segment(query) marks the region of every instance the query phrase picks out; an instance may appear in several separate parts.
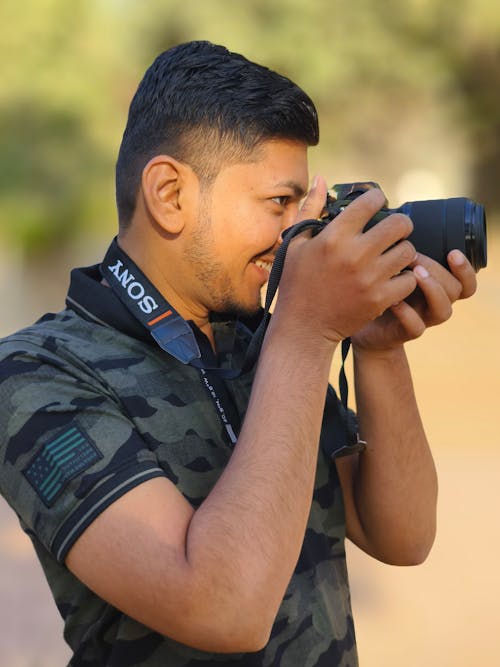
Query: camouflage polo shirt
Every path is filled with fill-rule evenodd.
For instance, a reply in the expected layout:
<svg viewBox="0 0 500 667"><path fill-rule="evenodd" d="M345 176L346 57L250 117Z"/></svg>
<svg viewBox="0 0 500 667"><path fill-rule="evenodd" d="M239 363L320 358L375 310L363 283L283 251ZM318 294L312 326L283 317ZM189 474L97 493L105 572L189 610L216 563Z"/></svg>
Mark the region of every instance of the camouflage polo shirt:
<svg viewBox="0 0 500 667"><path fill-rule="evenodd" d="M313 503L300 557L276 619L269 643L261 652L237 655L217 655L194 650L148 629L99 598L67 570L64 557L87 526L108 506L133 487L157 476L168 477L195 508L208 495L231 456L231 443L197 369L182 364L161 350L108 289L100 284L97 266L73 272L66 310L46 316L32 326L0 341L0 490L19 517L20 523L32 540L65 625L64 637L74 653L70 664L76 667L181 667L216 664L263 667L355 667L357 660L345 559L343 502L335 467L320 450ZM249 331L230 320L213 325L223 364L239 365L248 341ZM251 388L251 372L235 380L226 382L226 398L243 419Z"/></svg>

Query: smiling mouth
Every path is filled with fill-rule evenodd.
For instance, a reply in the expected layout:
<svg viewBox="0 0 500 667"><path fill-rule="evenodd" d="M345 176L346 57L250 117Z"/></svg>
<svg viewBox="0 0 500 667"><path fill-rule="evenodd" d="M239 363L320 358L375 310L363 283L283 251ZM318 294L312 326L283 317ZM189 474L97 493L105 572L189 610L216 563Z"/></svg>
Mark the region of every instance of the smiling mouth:
<svg viewBox="0 0 500 667"><path fill-rule="evenodd" d="M258 259L253 262L254 263L259 267L264 269L269 273L270 273L273 265L273 262L260 259Z"/></svg>

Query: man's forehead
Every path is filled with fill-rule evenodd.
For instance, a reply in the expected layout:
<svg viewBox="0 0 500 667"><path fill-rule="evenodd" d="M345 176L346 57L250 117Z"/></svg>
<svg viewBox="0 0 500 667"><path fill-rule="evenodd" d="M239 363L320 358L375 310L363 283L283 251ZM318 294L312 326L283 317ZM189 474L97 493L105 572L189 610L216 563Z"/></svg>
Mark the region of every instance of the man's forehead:
<svg viewBox="0 0 500 667"><path fill-rule="evenodd" d="M292 189L297 196L302 196L306 193L308 182L308 176L307 145L301 142L284 139L271 139L261 143L252 154L252 158L249 162L254 163L260 168L268 169L274 176L275 185Z"/></svg>

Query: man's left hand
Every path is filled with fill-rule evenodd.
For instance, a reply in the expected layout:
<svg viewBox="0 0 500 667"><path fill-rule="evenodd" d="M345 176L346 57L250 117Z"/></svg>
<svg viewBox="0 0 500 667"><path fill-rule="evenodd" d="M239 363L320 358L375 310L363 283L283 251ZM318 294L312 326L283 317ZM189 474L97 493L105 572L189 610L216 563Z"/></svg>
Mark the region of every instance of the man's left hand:
<svg viewBox="0 0 500 667"><path fill-rule="evenodd" d="M459 250L452 250L448 255L449 271L431 258L419 253L409 268L415 275L418 287L406 300L392 306L374 320L364 327L351 338L354 346L368 350L381 351L393 349L422 335L427 327L438 325L449 319L452 313L452 305L456 300L470 297L476 292L476 273L467 259Z"/></svg>

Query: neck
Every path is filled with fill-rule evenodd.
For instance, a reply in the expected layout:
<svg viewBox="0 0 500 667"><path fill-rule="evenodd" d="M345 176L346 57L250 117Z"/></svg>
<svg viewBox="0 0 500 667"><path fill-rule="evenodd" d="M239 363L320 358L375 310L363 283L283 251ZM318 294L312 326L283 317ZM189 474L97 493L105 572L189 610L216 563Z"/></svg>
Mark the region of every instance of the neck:
<svg viewBox="0 0 500 667"><path fill-rule="evenodd" d="M170 261L166 260L164 243L159 239L153 244L149 245L144 243L144 236L133 232L133 225L127 233L118 236L118 245L134 262L143 272L149 280L165 299L183 319L192 321L207 337L215 352L215 341L208 311L193 304L186 292L185 286L189 284L187 278L183 278L180 268L183 264L176 260L175 256L170 256Z"/></svg>

